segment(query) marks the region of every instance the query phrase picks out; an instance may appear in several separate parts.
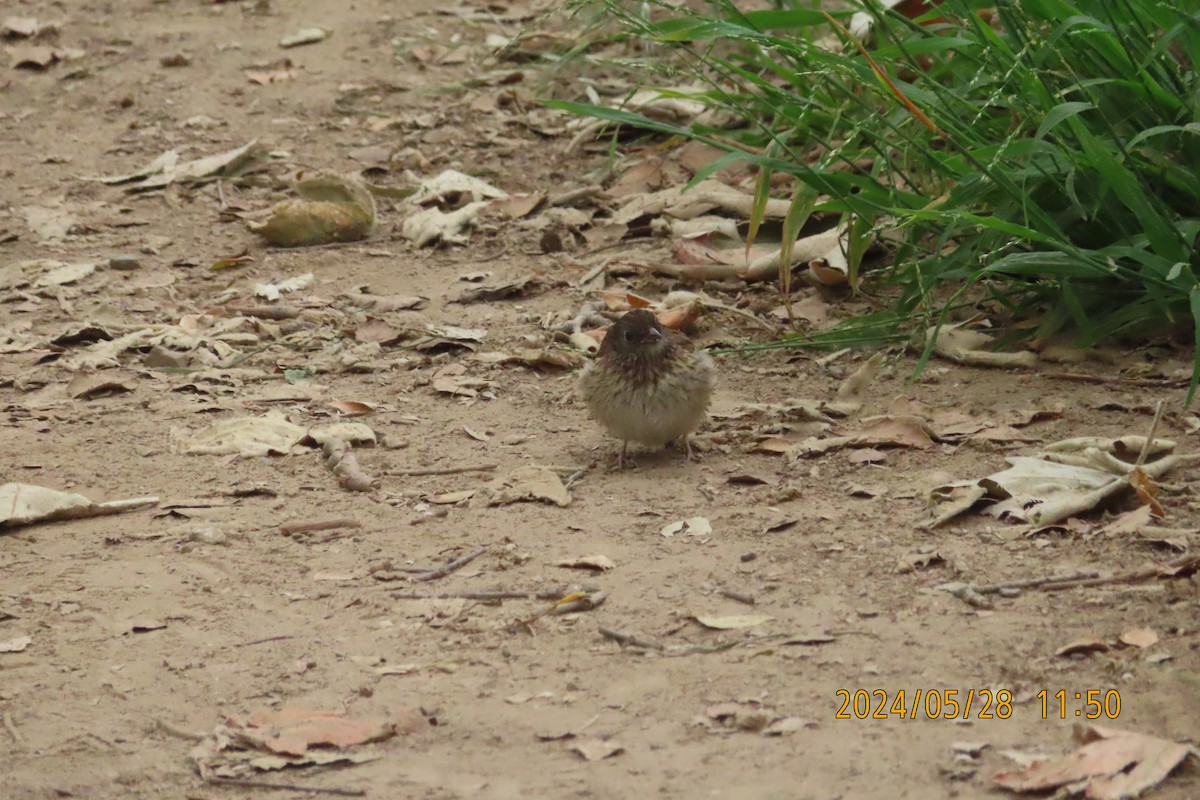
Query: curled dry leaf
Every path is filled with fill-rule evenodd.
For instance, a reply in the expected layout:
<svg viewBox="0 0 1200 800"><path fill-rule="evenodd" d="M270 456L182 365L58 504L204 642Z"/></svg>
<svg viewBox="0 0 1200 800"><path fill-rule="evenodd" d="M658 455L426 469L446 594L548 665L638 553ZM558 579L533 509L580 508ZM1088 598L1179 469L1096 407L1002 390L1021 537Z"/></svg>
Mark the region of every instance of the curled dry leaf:
<svg viewBox="0 0 1200 800"><path fill-rule="evenodd" d="M1108 643L1100 639L1092 638L1087 638L1073 641L1059 648L1055 653L1056 656L1063 657L1073 655L1107 651L1109 647Z"/></svg>
<svg viewBox="0 0 1200 800"><path fill-rule="evenodd" d="M0 653L23 652L32 642L32 636L21 636L5 641L0 641Z"/></svg>
<svg viewBox="0 0 1200 800"><path fill-rule="evenodd" d="M553 562L554 566L567 568L591 570L601 572L610 570L615 568L615 564L609 557L602 555L594 555L582 557L575 559L567 559Z"/></svg>
<svg viewBox="0 0 1200 800"><path fill-rule="evenodd" d="M360 416L372 414L376 411L374 406L365 402L349 400L333 400L328 405L344 416Z"/></svg>
<svg viewBox="0 0 1200 800"><path fill-rule="evenodd" d="M1098 726L1075 726L1074 738L1081 746L1061 759L1041 761L1017 772L1000 772L993 779L997 785L1015 792L1042 792L1074 784L1084 786L1083 793L1088 800L1126 800L1137 796L1160 783L1190 755L1196 757L1196 750L1189 745L1150 735Z"/></svg>
<svg viewBox="0 0 1200 800"><path fill-rule="evenodd" d="M524 501L534 501L543 502L563 507L570 505L571 497L558 475L550 468L538 466L527 466L519 468L508 475L496 478L483 488L489 506L503 505Z"/></svg>
<svg viewBox="0 0 1200 800"><path fill-rule="evenodd" d="M104 372L100 373L79 373L72 377L67 386L67 392L70 397L79 400L94 399L132 391L132 385L136 380L136 376L129 374L114 374Z"/></svg>
<svg viewBox="0 0 1200 800"><path fill-rule="evenodd" d="M466 205L452 212L444 212L436 208L429 208L418 211L405 218L401 226L401 234L419 248L440 241L452 244L464 244L467 240L464 231L487 206L486 202L482 201Z"/></svg>
<svg viewBox="0 0 1200 800"><path fill-rule="evenodd" d="M264 223L248 222L250 230L266 239L270 244L281 247L296 247L363 240L372 234L376 223L376 206L372 195L365 185L355 178L328 173L319 174L296 181L295 190L305 199L284 201L273 207L270 218Z"/></svg>
<svg viewBox="0 0 1200 800"><path fill-rule="evenodd" d="M96 181L108 184L131 184L126 191L137 192L164 188L176 182L189 183L216 177L229 177L244 174L261 165L267 151L254 140L242 146L222 153L200 158L189 162L179 163L179 153L173 150L164 153L143 169L126 175L91 178Z"/></svg>
<svg viewBox="0 0 1200 800"><path fill-rule="evenodd" d="M208 455L236 455L248 458L290 454L291 450L307 433L305 428L290 423L283 415L276 412L262 416L237 417L219 421L199 431L191 432L181 428L171 428L172 450L178 453Z"/></svg>
<svg viewBox="0 0 1200 800"><path fill-rule="evenodd" d="M53 520L85 518L135 510L159 503L159 497L146 497L97 503L82 495L60 491L41 486L21 483L6 483L0 486L0 528Z"/></svg>
<svg viewBox="0 0 1200 800"><path fill-rule="evenodd" d="M1038 355L1030 350L1016 353L996 352L985 349L992 344L992 336L965 327L969 322L953 325L933 326L926 330L926 344L936 336L934 352L943 357L960 364L1009 368L1014 367L1035 367L1038 363Z"/></svg>
<svg viewBox="0 0 1200 800"><path fill-rule="evenodd" d="M1158 643L1159 639L1158 635L1151 629L1147 627L1141 627L1139 628L1133 628L1124 632L1120 637L1121 643L1130 646L1144 649L1152 646Z"/></svg>
<svg viewBox="0 0 1200 800"><path fill-rule="evenodd" d="M665 525L660 532L662 536L670 538L680 533L684 533L689 536L707 536L713 533L713 529L709 520L704 517L697 516Z"/></svg>
<svg viewBox="0 0 1200 800"><path fill-rule="evenodd" d="M279 44L281 48L291 48L320 42L325 40L332 32L323 28L317 27L312 27L299 30L291 34L287 34L280 39Z"/></svg>
<svg viewBox="0 0 1200 800"><path fill-rule="evenodd" d="M614 741L601 739L595 736L576 740L571 746L571 750L579 755L587 761L597 761L617 755L624 752L625 748L621 745Z"/></svg>

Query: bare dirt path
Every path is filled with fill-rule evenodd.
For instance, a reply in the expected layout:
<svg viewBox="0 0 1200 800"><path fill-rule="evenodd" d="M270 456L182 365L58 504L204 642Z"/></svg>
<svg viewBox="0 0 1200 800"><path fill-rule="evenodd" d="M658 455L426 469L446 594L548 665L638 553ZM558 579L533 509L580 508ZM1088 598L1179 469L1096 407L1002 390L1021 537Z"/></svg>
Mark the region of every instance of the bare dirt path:
<svg viewBox="0 0 1200 800"><path fill-rule="evenodd" d="M542 335L538 320L578 310L588 250L544 254L539 230L491 223L460 247L416 249L401 238L395 204L381 200L378 234L368 243L288 251L264 249L230 211L262 209L284 196L271 188L206 187L136 195L82 178L131 172L173 148L189 160L260 140L291 168L358 172L387 185L457 167L512 192L573 190L603 178L604 151L567 151L569 137L539 134L528 104L545 86L488 81L487 35L513 35L532 21L522 5L365 0L222 4L117 0L110 3L22 2L15 13L60 25L56 46L86 52L42 71L8 69L0 78L0 235L1 267L38 258L100 265L78 284L0 289L0 481L37 483L102 499L159 495L160 507L132 514L31 526L0 534L0 643L31 636L24 650L0 653L0 796L11 798L262 797L265 789L206 785L194 771L187 736L262 708L303 707L382 719L409 708L421 722L409 733L367 747L378 758L337 771L262 773L260 780L366 792L368 797L961 798L994 797L989 776L1014 765L999 752L1065 753L1081 691L1120 692L1118 727L1195 742L1200 704L1199 597L1195 578L1004 597L979 610L934 587L954 579L984 583L1085 569L1123 570L1170 557L1142 540L1068 528L1027 535L993 520L920 531L929 486L1002 469L1004 455L1070 436L1144 432L1154 400L1181 401L1178 391L1073 383L938 364L913 385L909 356L891 355L862 413L883 413L899 394L934 409L999 418L1014 409L1063 408L1062 415L1023 429L1033 441L890 450L880 463L839 452L793 460L754 451L735 420L719 417L699 463L670 452L639 455L638 469L616 474L604 465L614 451L572 396L574 371L487 364L460 350L422 352L397 342L365 358L354 333L365 319L327 303L347 292L428 297L424 308L375 315L399 331L446 324L487 329L480 352L509 351ZM59 362L46 343L89 322L115 335L200 314L262 284L312 272L311 309L296 321L245 321L222 346L206 345L217 361L247 352L236 368L198 373L154 367L149 347L120 355L124 393L73 397L70 358L89 343L68 343ZM334 399L375 405L368 423L387 445L355 451L378 491L345 492L310 448L286 457L195 456L173 451L171 430L195 431L220 418L279 410L301 426L332 421ZM823 367L809 355L723 356L716 411L791 398L828 399L863 358L852 354ZM840 691L1010 691L1016 701L1009 719L836 719ZM562 467L562 475L593 465L571 488L572 504L433 504L429 496L474 489L527 465ZM576 586L608 592L596 610L534 619L546 601L394 600L392 592L566 591ZM484 303L454 304L470 272L510 281L536 270L545 278L540 294ZM379 570L438 565L488 544L490 551L454 573L427 583L377 580ZM1152 627L1159 644L1057 657L1064 644ZM434 373L454 363L488 384L473 398L435 391ZM287 56L297 73L290 80L258 86L244 74L257 65ZM702 337L763 336L734 317L715 314L700 323ZM282 535L281 524L353 516L362 527ZM1197 526L1200 514L1191 491L1172 496L1170 526ZM1196 774L1173 777L1152 793L1163 800L1200 796ZM282 51L280 37L313 25L334 31L323 43ZM602 553L617 566L597 575L563 568L554 562ZM1195 443L1187 415L1168 413L1162 430L1188 451ZM1068 692L1067 719L1043 719L1037 692ZM751 628L706 629L691 617L769 616ZM712 532L662 536L665 525L700 516ZM955 763L954 743L987 743L979 762ZM214 272L209 265L250 247L251 263ZM666 648L627 647L600 634L602 627ZM635 276L632 287L657 298L671 283ZM583 745L622 751L592 762L570 748ZM482 472L412 475L465 465L496 465ZM123 253L138 257L133 270L108 266ZM1152 352L1168 373L1185 360ZM775 304L764 288L752 307Z"/></svg>

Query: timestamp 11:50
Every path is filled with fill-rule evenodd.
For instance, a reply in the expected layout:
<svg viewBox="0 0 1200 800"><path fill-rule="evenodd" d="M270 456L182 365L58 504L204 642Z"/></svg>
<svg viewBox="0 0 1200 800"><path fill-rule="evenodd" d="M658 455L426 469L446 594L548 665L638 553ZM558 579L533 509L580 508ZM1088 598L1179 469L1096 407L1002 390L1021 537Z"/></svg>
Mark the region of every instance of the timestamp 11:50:
<svg viewBox="0 0 1200 800"><path fill-rule="evenodd" d="M1090 689L1083 692L1068 693L1065 689L1052 693L1044 689L1037 693L1036 698L1041 702L1041 715L1043 719L1053 718L1055 711L1060 719L1066 719L1073 713L1073 717L1095 720L1103 718L1114 720L1119 716L1121 709L1121 700L1119 692L1114 689L1106 690ZM1074 703L1083 703L1082 707L1073 707Z"/></svg>

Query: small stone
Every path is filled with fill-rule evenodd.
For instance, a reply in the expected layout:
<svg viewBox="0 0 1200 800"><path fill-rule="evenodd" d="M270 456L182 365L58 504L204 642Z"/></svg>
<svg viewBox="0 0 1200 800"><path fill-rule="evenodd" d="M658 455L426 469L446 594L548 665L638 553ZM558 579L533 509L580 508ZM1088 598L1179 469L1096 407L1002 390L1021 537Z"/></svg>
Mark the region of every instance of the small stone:
<svg viewBox="0 0 1200 800"><path fill-rule="evenodd" d="M140 260L138 256L127 254L110 257L108 264L109 268L122 271L131 271L140 268Z"/></svg>
<svg viewBox="0 0 1200 800"><path fill-rule="evenodd" d="M160 64L164 67L181 67L190 65L191 61L189 57L181 52L165 55L160 58Z"/></svg>
<svg viewBox="0 0 1200 800"><path fill-rule="evenodd" d="M749 551L741 554L740 558L741 562L746 563L753 561L759 557L757 553L753 551Z"/></svg>

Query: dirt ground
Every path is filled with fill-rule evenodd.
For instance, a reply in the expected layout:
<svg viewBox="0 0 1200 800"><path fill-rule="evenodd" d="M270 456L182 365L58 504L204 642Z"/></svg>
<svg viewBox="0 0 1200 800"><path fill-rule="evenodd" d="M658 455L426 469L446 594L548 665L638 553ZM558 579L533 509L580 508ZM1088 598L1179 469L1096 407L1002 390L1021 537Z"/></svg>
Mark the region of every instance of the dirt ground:
<svg viewBox="0 0 1200 800"><path fill-rule="evenodd" d="M85 51L42 71L7 68L0 78L0 267L40 258L99 266L79 282L0 290L0 480L39 484L104 500L157 495L158 506L132 513L15 528L0 535L0 643L31 637L28 646L0 653L0 797L13 798L262 797L267 789L205 783L189 757L197 736L263 708L312 708L375 720L410 710L405 734L356 749L378 757L357 765L262 772L248 779L393 798L969 798L997 796L992 774L1018 768L1004 751L1058 756L1070 750L1077 691L1119 692L1118 728L1194 743L1200 740L1200 598L1195 577L995 596L992 609L977 608L936 587L955 580L979 585L1091 569L1106 574L1176 557L1144 537L1104 533L1101 516L1040 532L979 516L924 530L930 487L1003 469L1005 458L1063 438L1146 432L1155 400L1170 404L1161 431L1190 453L1197 438L1180 389L1077 381L938 363L913 384L913 355L890 351L859 412L825 433L842 433L904 396L932 412L998 420L1036 410L1062 409L1021 429L1024 437L791 458L753 448L764 432L804 438L818 429L778 411L788 400L828 400L868 353L722 355L714 418L698 440L700 459L637 452L637 469L613 471L614 450L572 394L576 370L485 363L462 348L420 351L408 335L365 358L356 334L368 315L345 304L344 293L428 297L422 308L371 313L399 332L446 324L487 330L481 354L547 342L543 322L569 319L591 293L574 285L600 261L671 259L665 238L547 252L538 229L493 221L469 232L465 245L416 248L400 237L400 200L382 199L373 240L327 248L265 249L233 212L263 210L286 194L230 182L136 194L86 178L132 172L172 148L189 160L258 140L279 155L277 175L299 168L365 174L376 183L401 186L455 167L511 192L561 192L613 180L604 143L572 150L570 133L548 134L535 65L524 86L488 79L487 35L513 36L533 22L522 3L354 0L259 4L133 1L60 3L34 1L5 10L60 26L51 46ZM129 391L76 396L77 358L95 339L53 340L88 323L115 336L157 325L174 326L222 305L251 305L254 286L314 273L313 285L281 301L306 307L298 320L243 319L206 362L166 370L143 347L123 353L110 373ZM307 446L288 456L248 458L178 453L171 436L239 415L279 412L304 427L337 421L331 401L367 402L375 412L360 417L384 442L354 451L376 490L347 492ZM1006 719L837 719L840 689L897 692L1008 690L1016 701ZM573 474L570 505L430 502L534 464ZM397 599L393 593L558 592L604 590L607 601L588 612L542 616L547 600ZM1191 356L1156 348L1129 354L1120 364L1074 367L1104 375L1177 375ZM540 272L542 288L516 298L452 304L479 271L489 284ZM769 339L743 316L712 312L697 324L701 343ZM1200 526L1193 475L1182 472L1166 502L1172 529ZM773 288L709 287L713 296L758 314L779 304ZM482 382L473 398L436 391L433 375L454 363ZM410 583L403 568L432 568L486 545L487 553L440 579ZM1200 776L1184 770L1150 791L1162 800L1200 797ZM286 56L295 63L291 79L259 86L244 70ZM675 286L643 272L609 281L656 299ZM284 535L281 525L352 516L362 526ZM326 41L281 51L280 37L314 25L334 31ZM603 554L616 566L595 574L555 566L555 561ZM1042 717L1038 691L1068 692L1067 719ZM695 618L768 615L752 627L712 630ZM666 524L703 516L712 532L663 534ZM1157 644L1117 647L1122 633L1150 627ZM1095 638L1109 649L1057 656L1067 643ZM249 248L252 261L214 271L211 264ZM954 756L959 743L987 744L977 759ZM750 403L777 404L753 418L731 412ZM601 635L601 627L637 637L623 644ZM419 475L411 472L476 466L492 469Z"/></svg>

